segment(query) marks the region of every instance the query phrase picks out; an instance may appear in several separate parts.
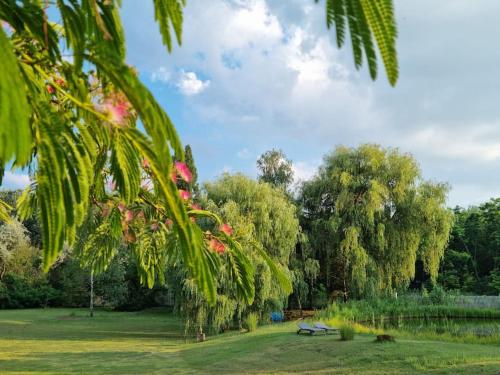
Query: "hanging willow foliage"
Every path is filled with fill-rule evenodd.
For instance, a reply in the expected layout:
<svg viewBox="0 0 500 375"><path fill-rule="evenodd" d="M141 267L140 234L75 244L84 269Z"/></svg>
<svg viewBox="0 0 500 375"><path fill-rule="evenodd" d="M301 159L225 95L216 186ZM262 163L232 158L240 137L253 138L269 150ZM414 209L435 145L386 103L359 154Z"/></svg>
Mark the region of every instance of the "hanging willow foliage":
<svg viewBox="0 0 500 375"><path fill-rule="evenodd" d="M47 271L62 250L64 244L73 245L94 207L111 204L115 214L103 216L91 237L83 252L88 258L89 265L98 270L105 268L114 254L117 245L124 239L135 250L142 280L150 286L159 277L168 252L179 251L185 265L198 286L210 302L215 302L215 277L219 260L207 246L207 237L193 221L194 213L188 214L189 206L170 177L174 171L174 160L184 160L183 149L175 128L169 117L125 60L125 40L119 12L120 1L106 0L58 0L49 2L30 0L0 0L0 167L0 182L5 168L32 168L33 180L18 202L18 213L22 219L38 213L42 225L43 265ZM360 48L364 48L373 79L376 72L376 59L372 39L372 34L378 45L392 84L397 80L397 67L394 44L395 30L391 1L356 1L327 1L327 24L336 26L339 45L343 44L345 23L349 24L357 68L362 64ZM184 0L154 0L155 16L163 42L170 52L173 47L174 38L181 43ZM234 280L243 296L250 301L253 297L252 268L237 244L222 236L220 240L225 241ZM124 220L123 205L133 208L153 207L156 213L147 215L144 220L171 221L173 226L159 225L159 232L137 228ZM0 219L7 219L8 207L0 203ZM49 19L47 6L51 7L51 14L63 21L60 25ZM145 177L150 189L140 187ZM139 131L136 126L139 120L145 131ZM111 181L117 188L106 187ZM147 159L147 169L140 164Z"/></svg>

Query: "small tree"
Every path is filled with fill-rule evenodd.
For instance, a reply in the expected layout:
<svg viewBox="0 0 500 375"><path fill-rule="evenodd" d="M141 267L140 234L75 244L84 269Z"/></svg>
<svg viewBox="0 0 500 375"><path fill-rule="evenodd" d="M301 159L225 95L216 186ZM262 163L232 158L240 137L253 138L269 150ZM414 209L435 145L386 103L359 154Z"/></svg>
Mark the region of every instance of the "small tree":
<svg viewBox="0 0 500 375"><path fill-rule="evenodd" d="M292 160L287 159L283 151L273 149L261 155L257 162L257 166L260 172L258 177L259 181L268 183L276 187L284 190L288 189L293 181L293 175Z"/></svg>

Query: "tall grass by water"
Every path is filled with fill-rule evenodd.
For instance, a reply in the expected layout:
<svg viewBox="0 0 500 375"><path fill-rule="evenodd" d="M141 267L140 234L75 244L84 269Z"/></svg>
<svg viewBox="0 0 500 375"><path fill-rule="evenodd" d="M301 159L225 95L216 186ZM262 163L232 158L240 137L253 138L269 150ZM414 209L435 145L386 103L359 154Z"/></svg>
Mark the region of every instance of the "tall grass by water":
<svg viewBox="0 0 500 375"><path fill-rule="evenodd" d="M376 334L389 333L404 337L431 339L458 342L492 344L500 344L500 309L493 307L475 307L470 304L456 303L463 300L454 297L444 296L437 297L425 294L411 294L396 298L390 298L353 301L346 303L333 303L323 310L318 312L316 318L326 321L333 325L351 324L360 333L372 333Z"/></svg>

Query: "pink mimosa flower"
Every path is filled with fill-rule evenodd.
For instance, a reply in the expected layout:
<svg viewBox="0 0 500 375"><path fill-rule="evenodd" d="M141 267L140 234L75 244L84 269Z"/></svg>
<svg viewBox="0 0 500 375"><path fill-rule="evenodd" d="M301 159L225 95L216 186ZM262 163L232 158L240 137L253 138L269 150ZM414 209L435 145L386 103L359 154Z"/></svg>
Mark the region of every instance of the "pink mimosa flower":
<svg viewBox="0 0 500 375"><path fill-rule="evenodd" d="M175 162L175 168L183 180L189 183L192 181L192 174L191 172L185 163L181 162Z"/></svg>
<svg viewBox="0 0 500 375"><path fill-rule="evenodd" d="M109 180L107 184L108 187L110 191L115 191L116 189L116 182L113 180Z"/></svg>
<svg viewBox="0 0 500 375"><path fill-rule="evenodd" d="M179 188L179 193L181 198L184 200L188 200L190 197L190 193L187 191L180 189Z"/></svg>
<svg viewBox="0 0 500 375"><path fill-rule="evenodd" d="M132 221L134 216L133 212L130 210L126 210L124 216L125 221L128 222Z"/></svg>
<svg viewBox="0 0 500 375"><path fill-rule="evenodd" d="M108 102L104 104L106 108L111 122L118 125L124 125L126 119L129 115L129 110L128 112L129 107L128 103L122 102L114 103Z"/></svg>
<svg viewBox="0 0 500 375"><path fill-rule="evenodd" d="M225 245L220 241L215 238L212 238L210 241L209 246L210 248L219 254L220 254L224 253L225 249Z"/></svg>
<svg viewBox="0 0 500 375"><path fill-rule="evenodd" d="M233 233L233 229L229 224L225 223L219 229L220 231L224 233L228 236L231 236Z"/></svg>
<svg viewBox="0 0 500 375"><path fill-rule="evenodd" d="M170 177L173 183L176 184L177 182L177 177L176 170L174 169L172 169L170 175Z"/></svg>
<svg viewBox="0 0 500 375"><path fill-rule="evenodd" d="M102 105L99 105L98 108L100 111L106 114L110 123L120 126L123 126L130 115L131 104L128 101L125 95L119 92L115 92L106 97Z"/></svg>

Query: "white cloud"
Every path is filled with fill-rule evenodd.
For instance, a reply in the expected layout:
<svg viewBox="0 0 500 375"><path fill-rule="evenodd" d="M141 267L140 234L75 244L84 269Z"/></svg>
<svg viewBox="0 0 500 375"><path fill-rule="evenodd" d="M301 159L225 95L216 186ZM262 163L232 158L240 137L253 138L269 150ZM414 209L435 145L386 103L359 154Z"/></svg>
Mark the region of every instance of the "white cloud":
<svg viewBox="0 0 500 375"><path fill-rule="evenodd" d="M24 188L30 184L30 180L28 175L24 174L20 174L14 173L10 171L6 171L3 178L2 187L9 189L20 189Z"/></svg>
<svg viewBox="0 0 500 375"><path fill-rule="evenodd" d="M183 94L187 96L191 96L199 94L208 88L210 84L209 80L204 81L198 78L195 72L181 72L180 77L177 83L177 87Z"/></svg>
<svg viewBox="0 0 500 375"><path fill-rule="evenodd" d="M153 82L160 81L166 83L170 82L172 75L170 71L168 71L166 67L162 66L155 71L151 74L151 79Z"/></svg>
<svg viewBox="0 0 500 375"><path fill-rule="evenodd" d="M248 159L252 157L254 155L246 148L244 148L237 152L237 154L238 158L243 159Z"/></svg>
<svg viewBox="0 0 500 375"><path fill-rule="evenodd" d="M429 126L417 131L405 142L407 147L421 152L423 151L436 157L447 158L455 161L459 159L480 161L485 162L494 162L500 160L500 132L496 126L475 126L468 129L461 129L455 130L437 126Z"/></svg>
<svg viewBox="0 0 500 375"><path fill-rule="evenodd" d="M310 179L316 174L320 163L319 161L311 162L302 161L298 161L293 163L292 168L293 170L295 183L299 183Z"/></svg>

